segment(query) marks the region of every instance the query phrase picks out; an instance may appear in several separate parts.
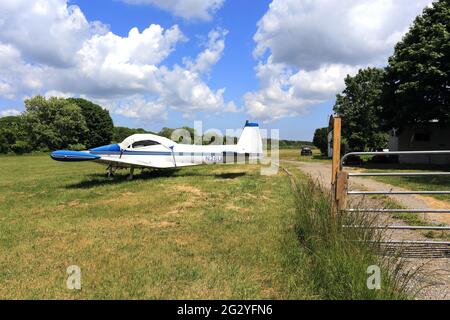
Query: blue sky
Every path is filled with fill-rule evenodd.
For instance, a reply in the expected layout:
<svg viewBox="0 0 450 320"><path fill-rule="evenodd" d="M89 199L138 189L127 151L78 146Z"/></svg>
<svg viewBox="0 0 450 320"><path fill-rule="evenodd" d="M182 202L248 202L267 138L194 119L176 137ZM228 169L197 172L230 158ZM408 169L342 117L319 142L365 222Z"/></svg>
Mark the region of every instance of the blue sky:
<svg viewBox="0 0 450 320"><path fill-rule="evenodd" d="M93 100L109 109L116 125L158 130L163 127L193 126L193 120L203 120L205 128L240 128L246 119L260 122L263 127L280 129L281 138L311 140L315 129L327 125L336 93L342 90L344 77L368 66L384 66L396 43L408 29L415 16L430 4L430 0L319 0L312 2L304 0L245 1L231 0L71 0L4 0L0 5L0 21L4 22L0 30L0 115L15 114L23 110L23 99L36 94L48 96L80 96ZM138 28L134 33L129 33L132 28Z"/></svg>

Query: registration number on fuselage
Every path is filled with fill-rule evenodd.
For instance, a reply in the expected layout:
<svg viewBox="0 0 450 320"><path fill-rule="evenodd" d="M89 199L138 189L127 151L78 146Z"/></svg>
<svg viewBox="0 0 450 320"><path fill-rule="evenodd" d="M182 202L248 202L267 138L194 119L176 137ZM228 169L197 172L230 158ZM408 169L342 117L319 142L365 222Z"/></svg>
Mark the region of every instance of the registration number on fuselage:
<svg viewBox="0 0 450 320"><path fill-rule="evenodd" d="M204 157L205 162L210 163L214 163L221 162L223 161L223 157L222 156L210 155L209 155Z"/></svg>

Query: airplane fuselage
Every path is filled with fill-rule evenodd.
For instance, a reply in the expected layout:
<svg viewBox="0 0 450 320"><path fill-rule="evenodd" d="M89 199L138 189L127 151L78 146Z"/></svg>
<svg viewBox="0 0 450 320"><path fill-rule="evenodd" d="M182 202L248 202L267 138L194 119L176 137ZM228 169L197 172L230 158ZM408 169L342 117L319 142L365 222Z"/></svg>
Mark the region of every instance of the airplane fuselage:
<svg viewBox="0 0 450 320"><path fill-rule="evenodd" d="M200 145L180 144L164 137L151 134L136 134L129 137L120 143L108 145L90 149L86 151L71 151L63 150L52 152L51 156L53 160L66 162L75 161L92 161L100 163L107 164L110 170L118 168L149 168L160 169L192 166L205 164L228 163L240 163L249 160L256 160L262 156L262 141L258 125L247 122L239 140L237 145Z"/></svg>

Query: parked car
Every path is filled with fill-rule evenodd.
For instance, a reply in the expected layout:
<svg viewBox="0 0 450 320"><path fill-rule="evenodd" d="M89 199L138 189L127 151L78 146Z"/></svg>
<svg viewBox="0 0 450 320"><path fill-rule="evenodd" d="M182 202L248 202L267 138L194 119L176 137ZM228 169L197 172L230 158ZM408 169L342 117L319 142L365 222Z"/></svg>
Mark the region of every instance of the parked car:
<svg viewBox="0 0 450 320"><path fill-rule="evenodd" d="M301 150L301 156L312 156L313 154L311 148L307 147L302 147Z"/></svg>

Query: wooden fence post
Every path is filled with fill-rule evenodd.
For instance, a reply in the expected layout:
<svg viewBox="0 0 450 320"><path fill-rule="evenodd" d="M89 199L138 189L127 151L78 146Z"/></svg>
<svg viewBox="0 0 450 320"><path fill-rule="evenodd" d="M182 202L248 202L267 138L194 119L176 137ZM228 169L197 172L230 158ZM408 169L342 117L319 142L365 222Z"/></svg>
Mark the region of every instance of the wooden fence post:
<svg viewBox="0 0 450 320"><path fill-rule="evenodd" d="M347 171L340 171L337 175L336 185L335 202L335 208L336 208L335 212L338 212L345 209L347 204L348 179L349 176Z"/></svg>
<svg viewBox="0 0 450 320"><path fill-rule="evenodd" d="M332 206L333 215L336 214L339 206L338 204L337 187L337 183L338 175L341 170L340 166L341 144L341 126L342 122L340 117L333 117L333 143L332 166L332 176L331 180L332 200L333 201Z"/></svg>
<svg viewBox="0 0 450 320"><path fill-rule="evenodd" d="M332 180L331 182L334 186L335 182L336 184L337 174L340 170L340 160L341 138L341 118L337 117L333 117L333 144L332 165Z"/></svg>

